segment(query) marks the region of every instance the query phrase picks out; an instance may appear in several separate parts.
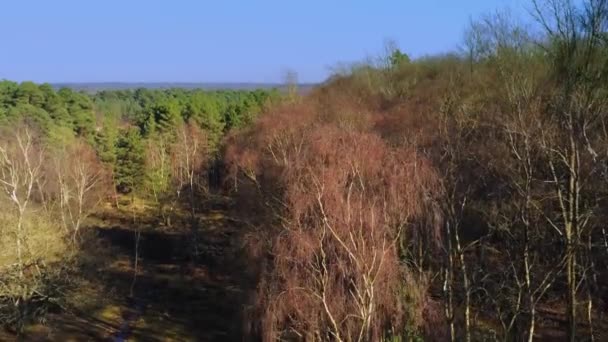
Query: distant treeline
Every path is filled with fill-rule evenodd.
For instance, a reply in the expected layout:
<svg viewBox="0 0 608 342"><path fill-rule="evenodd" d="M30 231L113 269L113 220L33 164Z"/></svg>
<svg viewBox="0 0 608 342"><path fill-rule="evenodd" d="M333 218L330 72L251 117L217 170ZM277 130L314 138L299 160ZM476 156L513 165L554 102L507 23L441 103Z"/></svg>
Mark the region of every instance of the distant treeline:
<svg viewBox="0 0 608 342"><path fill-rule="evenodd" d="M223 90L232 90L249 91L262 89L269 90L273 90L288 91L288 86L281 83L208 83L186 82L91 82L73 83L68 82L64 83L52 83L51 86L57 90L64 88L69 88L75 91L84 91L90 93L95 93L100 91L115 90L135 90L140 88L149 89L181 89L214 91ZM312 83L300 83L296 85L300 92L308 92L318 84Z"/></svg>
<svg viewBox="0 0 608 342"><path fill-rule="evenodd" d="M117 188L127 191L134 186L133 177L143 169L144 157L132 152L142 148L146 139L160 135L164 137L174 136L181 125L190 124L205 132L210 149L214 149L224 132L250 123L261 111L264 106L280 97L280 91L276 89L234 90L168 89L105 90L93 94L66 88L55 90L53 85L28 82L19 83L4 80L0 84L0 125L7 127L23 121L36 127L50 144L74 138L82 139L93 147L102 161L112 168Z"/></svg>

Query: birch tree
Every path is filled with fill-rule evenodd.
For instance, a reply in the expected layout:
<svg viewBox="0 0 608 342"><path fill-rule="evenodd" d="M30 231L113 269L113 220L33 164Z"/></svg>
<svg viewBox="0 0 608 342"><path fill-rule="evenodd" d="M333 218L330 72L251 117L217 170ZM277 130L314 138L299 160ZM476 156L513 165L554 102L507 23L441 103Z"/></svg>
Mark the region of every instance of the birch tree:
<svg viewBox="0 0 608 342"><path fill-rule="evenodd" d="M14 228L15 247L17 251L19 275L23 277L24 255L26 247L25 217L29 208L35 186L39 179L42 164L44 160L43 149L33 129L22 123L11 132L5 132L0 140L0 183L4 196L12 205L17 215L17 221Z"/></svg>

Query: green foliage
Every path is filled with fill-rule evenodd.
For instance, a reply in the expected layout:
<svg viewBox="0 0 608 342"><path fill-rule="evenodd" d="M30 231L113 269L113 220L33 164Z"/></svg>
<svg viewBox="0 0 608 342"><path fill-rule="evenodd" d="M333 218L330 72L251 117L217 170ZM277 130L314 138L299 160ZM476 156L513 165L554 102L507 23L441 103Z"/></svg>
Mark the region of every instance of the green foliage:
<svg viewBox="0 0 608 342"><path fill-rule="evenodd" d="M168 144L162 136L157 134L147 141L146 152L146 172L143 186L147 192L154 198L155 202L160 203L163 197L169 192L171 176L171 157Z"/></svg>
<svg viewBox="0 0 608 342"><path fill-rule="evenodd" d="M16 105L16 97L15 95L19 86L17 83L9 81L3 80L5 81L0 82L0 106L5 108Z"/></svg>
<svg viewBox="0 0 608 342"><path fill-rule="evenodd" d="M225 127L225 123L221 111L221 105L217 97L207 93L200 92L192 95L191 99L184 108L183 114L184 120L194 122L209 132L212 143L217 143Z"/></svg>
<svg viewBox="0 0 608 342"><path fill-rule="evenodd" d="M402 66L410 63L410 59L408 55L404 53L402 53L399 49L395 49L391 54L389 57L390 66L393 68L398 68Z"/></svg>
<svg viewBox="0 0 608 342"><path fill-rule="evenodd" d="M181 116L180 106L177 101L176 102L174 99L162 101L153 105L150 109L150 118L154 121L156 129L163 133L174 131L176 126L183 120Z"/></svg>
<svg viewBox="0 0 608 342"><path fill-rule="evenodd" d="M52 120L48 113L44 110L38 107L28 104L18 104L17 106L9 108L5 117L4 124L10 125L15 123L21 120L24 120L40 129L43 132L48 132L53 124Z"/></svg>
<svg viewBox="0 0 608 342"><path fill-rule="evenodd" d="M42 107L45 101L44 94L37 85L32 82L23 82L16 90L14 94L15 98L15 102L18 104L29 104L36 107Z"/></svg>
<svg viewBox="0 0 608 342"><path fill-rule="evenodd" d="M114 170L116 186L119 191L127 193L132 191L143 182L145 173L144 165L145 161L143 140L139 132L136 128L129 128L120 132L116 147L116 162Z"/></svg>
<svg viewBox="0 0 608 342"><path fill-rule="evenodd" d="M74 133L70 127L63 126L57 125L52 125L47 132L46 140L50 147L59 147L64 148L62 147L68 146L76 142L76 137Z"/></svg>
<svg viewBox="0 0 608 342"><path fill-rule="evenodd" d="M94 139L95 147L101 161L110 165L115 165L117 158L117 150L116 150L119 134L118 128L115 122L109 117L105 117L103 121L103 126L97 131Z"/></svg>
<svg viewBox="0 0 608 342"><path fill-rule="evenodd" d="M101 161L114 171L116 186L121 192L128 192L142 185L146 177L158 180L153 171L147 177L144 162L144 148L149 140L163 139L168 144L175 140L176 131L184 122L192 122L205 131L211 151L215 151L224 133L233 128L240 128L252 122L269 102L278 100L281 96L277 90L260 90L250 91L222 90L215 91L172 89L148 89L104 91L94 94L74 91L66 87L57 91L49 84L38 85L32 82L19 83L8 81L0 81L0 125L9 126L23 120L36 126L51 145L64 146L77 138L83 138L93 146Z"/></svg>
<svg viewBox="0 0 608 342"><path fill-rule="evenodd" d="M90 97L83 93L77 93L67 88L64 88L59 91L59 95L63 100L67 108L67 112L68 112L73 124L75 132L80 136L87 137L93 133L95 129L95 118L93 112L93 103L90 98Z"/></svg>

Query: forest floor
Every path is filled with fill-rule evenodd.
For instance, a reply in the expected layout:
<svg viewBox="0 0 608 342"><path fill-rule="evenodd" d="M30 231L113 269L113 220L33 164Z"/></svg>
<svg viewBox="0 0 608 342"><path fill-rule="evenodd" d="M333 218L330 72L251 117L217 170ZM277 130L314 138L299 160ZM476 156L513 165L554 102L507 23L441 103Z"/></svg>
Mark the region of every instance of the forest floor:
<svg viewBox="0 0 608 342"><path fill-rule="evenodd" d="M107 209L94 216L88 230L94 233L94 241L82 250L83 269L79 274L78 287L69 294L71 304L63 312L50 315L46 323L32 326L26 330L26 340L41 341L236 341L241 340L243 326L242 313L249 292L247 286L253 284L243 272L243 259L239 241L239 225L228 217L229 200L218 197L209 202L196 216L198 239L193 239L191 219L185 214L170 227L159 224L152 208L142 203L116 209ZM135 252L139 234L137 273L135 278Z"/></svg>
<svg viewBox="0 0 608 342"><path fill-rule="evenodd" d="M243 313L256 282L247 271L250 267L242 247L244 225L231 217L235 209L230 198L216 196L206 202L196 215L197 233L193 234L193 221L187 212L176 213L170 228L159 220L154 205L137 200L132 203L126 198L119 209L109 205L92 217L86 226L88 235L78 258L80 265L72 281L76 286L66 293L67 303L61 312L49 314L44 323L28 326L21 340L36 341L243 341L245 327ZM565 341L563 302L539 307L542 317L537 328L536 339L540 341ZM478 324L482 334L473 340L493 341L491 330L500 331L499 323L480 320ZM608 326L602 317L597 317L596 340L603 341L608 334ZM0 341L18 340L15 336L1 331ZM589 327L582 321L579 329L583 335ZM137 272L135 262L136 249L138 253ZM580 318L586 314L580 311Z"/></svg>

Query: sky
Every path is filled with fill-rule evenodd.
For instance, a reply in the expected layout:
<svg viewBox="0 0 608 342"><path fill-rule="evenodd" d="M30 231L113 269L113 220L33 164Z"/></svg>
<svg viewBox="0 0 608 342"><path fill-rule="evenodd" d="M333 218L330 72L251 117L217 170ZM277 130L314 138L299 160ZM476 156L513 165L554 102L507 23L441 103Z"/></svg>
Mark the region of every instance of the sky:
<svg viewBox="0 0 608 342"><path fill-rule="evenodd" d="M401 50L414 57L454 50L462 40L463 32L470 19L498 9L524 7L521 0L227 0L207 1L203 0L0 0L0 78L17 81L56 82L282 82L287 70L296 71L299 82L321 82L337 64L355 62L381 54L386 40L394 40Z"/></svg>

